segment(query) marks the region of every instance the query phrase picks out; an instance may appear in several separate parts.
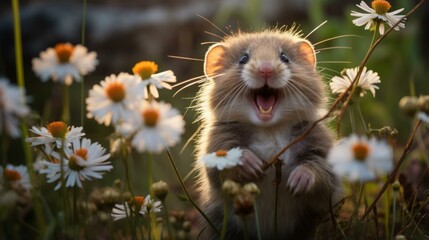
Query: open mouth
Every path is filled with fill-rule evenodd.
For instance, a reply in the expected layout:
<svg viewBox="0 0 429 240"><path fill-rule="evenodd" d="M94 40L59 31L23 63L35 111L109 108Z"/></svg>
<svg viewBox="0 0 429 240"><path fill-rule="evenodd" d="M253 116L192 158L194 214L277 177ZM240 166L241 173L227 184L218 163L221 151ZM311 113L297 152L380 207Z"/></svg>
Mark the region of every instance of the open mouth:
<svg viewBox="0 0 429 240"><path fill-rule="evenodd" d="M271 88L267 86L264 86L264 87L257 89L252 90L251 94L251 98L253 103L253 105L258 116L262 121L268 121L273 117L273 113L275 109L276 103L278 99L279 95L278 90Z"/></svg>

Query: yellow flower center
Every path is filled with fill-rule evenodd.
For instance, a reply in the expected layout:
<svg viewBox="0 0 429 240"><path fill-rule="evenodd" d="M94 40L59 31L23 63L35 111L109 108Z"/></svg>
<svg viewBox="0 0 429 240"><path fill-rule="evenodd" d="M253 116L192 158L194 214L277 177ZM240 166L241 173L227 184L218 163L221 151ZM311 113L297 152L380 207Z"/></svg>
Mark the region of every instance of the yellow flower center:
<svg viewBox="0 0 429 240"><path fill-rule="evenodd" d="M12 182L13 181L17 181L21 179L21 176L19 172L14 170L7 169L4 171L4 175L7 180Z"/></svg>
<svg viewBox="0 0 429 240"><path fill-rule="evenodd" d="M138 206L143 206L145 198L142 196L134 196L133 202Z"/></svg>
<svg viewBox="0 0 429 240"><path fill-rule="evenodd" d="M360 161L364 161L367 157L369 153L370 149L368 145L362 142L357 142L359 143L355 143L352 147L352 149L355 159L356 159Z"/></svg>
<svg viewBox="0 0 429 240"><path fill-rule="evenodd" d="M143 80L146 79L150 78L152 74L156 73L158 70L158 66L155 62L149 61L142 61L136 64L135 65L132 70L134 74L136 74L140 76Z"/></svg>
<svg viewBox="0 0 429 240"><path fill-rule="evenodd" d="M219 150L215 152L216 156L219 157L223 157L227 156L227 151L223 150Z"/></svg>
<svg viewBox="0 0 429 240"><path fill-rule="evenodd" d="M387 12L391 7L390 3L388 1L384 0L374 0L371 4L372 7L378 15L383 15L387 13Z"/></svg>
<svg viewBox="0 0 429 240"><path fill-rule="evenodd" d="M69 166L72 170L79 171L83 169L84 167L78 164L77 159L74 155L71 155L69 161ZM82 149L78 149L73 153L76 155L80 157L85 160L87 159L87 156L88 150L84 148L80 148Z"/></svg>
<svg viewBox="0 0 429 240"><path fill-rule="evenodd" d="M74 48L74 46L73 45L69 43L64 43L66 44L59 43L54 48L57 54L58 59L60 63L68 63L71 56L73 52Z"/></svg>
<svg viewBox="0 0 429 240"><path fill-rule="evenodd" d="M155 127L159 119L159 114L160 116L159 110L150 108L145 110L142 113L143 121L144 119L144 124L149 127Z"/></svg>
<svg viewBox="0 0 429 240"><path fill-rule="evenodd" d="M48 131L50 132L53 137L57 138L61 138L61 139L65 138L66 135L68 131L68 127L67 126L64 122L60 121L56 121L51 123L47 126Z"/></svg>
<svg viewBox="0 0 429 240"><path fill-rule="evenodd" d="M88 150L84 148L80 148L82 149L77 149L74 154L75 154L86 160L87 158L87 156Z"/></svg>
<svg viewBox="0 0 429 240"><path fill-rule="evenodd" d="M125 87L122 83L118 82L111 82L106 86L105 91L106 95L113 101L115 102L119 102L123 100L125 97Z"/></svg>

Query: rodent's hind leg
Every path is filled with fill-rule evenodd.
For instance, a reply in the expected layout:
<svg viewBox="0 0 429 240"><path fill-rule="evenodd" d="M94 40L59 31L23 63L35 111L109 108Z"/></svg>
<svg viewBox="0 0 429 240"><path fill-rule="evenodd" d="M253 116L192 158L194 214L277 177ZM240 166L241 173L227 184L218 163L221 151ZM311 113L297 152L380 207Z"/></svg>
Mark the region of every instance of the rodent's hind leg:
<svg viewBox="0 0 429 240"><path fill-rule="evenodd" d="M241 182L246 181L253 181L261 179L264 175L263 167L264 163L261 159L254 154L251 150L247 149L242 149L242 154L241 158L242 164L235 167L231 169L228 173L228 177L233 180Z"/></svg>
<svg viewBox="0 0 429 240"><path fill-rule="evenodd" d="M312 189L315 183L315 179L316 177L314 172L304 164L302 164L298 166L291 172L287 182L287 186L291 192L293 196L297 196L301 194L310 192Z"/></svg>

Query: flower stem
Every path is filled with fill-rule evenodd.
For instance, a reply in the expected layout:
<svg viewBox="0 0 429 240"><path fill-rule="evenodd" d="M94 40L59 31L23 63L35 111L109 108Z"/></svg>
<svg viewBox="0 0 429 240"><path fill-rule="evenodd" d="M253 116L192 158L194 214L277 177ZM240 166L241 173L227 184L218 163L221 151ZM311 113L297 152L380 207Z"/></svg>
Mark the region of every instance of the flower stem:
<svg viewBox="0 0 429 240"><path fill-rule="evenodd" d="M153 183L153 175L152 171L153 165L152 167L153 157L151 153L147 153L148 169L148 184L149 192L151 196L154 196L152 185Z"/></svg>
<svg viewBox="0 0 429 240"><path fill-rule="evenodd" d="M260 230L259 215L257 205L255 201L254 206L254 214L256 226L257 236L258 236L258 240L262 240L261 232Z"/></svg>
<svg viewBox="0 0 429 240"><path fill-rule="evenodd" d="M131 195L134 196L132 189L130 178L128 162L128 150L126 145L126 141L122 141L121 148L121 152L122 158L124 165L125 174L128 191L130 191Z"/></svg>
<svg viewBox="0 0 429 240"><path fill-rule="evenodd" d="M204 218L209 224L216 232L219 236L220 232L219 231L213 223L208 217L195 202L190 195L179 173L176 165L173 159L171 154L167 148L166 151L168 158L179 181L181 185L182 189L185 193L187 197L187 198L190 202L196 209Z"/></svg>
<svg viewBox="0 0 429 240"><path fill-rule="evenodd" d="M385 221L385 236L386 240L388 240L390 239L389 234L389 228L390 210L390 192L387 188L387 191L385 193L385 202L384 207L385 215L384 213Z"/></svg>
<svg viewBox="0 0 429 240"><path fill-rule="evenodd" d="M168 239L174 239L173 236L173 235L169 221L167 205L165 200L166 199L162 200L162 203L164 207L164 215L166 223L168 234Z"/></svg>
<svg viewBox="0 0 429 240"><path fill-rule="evenodd" d="M83 126L84 124L84 104L85 106L84 99L84 79L82 76L82 80L80 84L80 125ZM85 0L83 0L82 18L81 44L84 45L85 45L85 39L86 21L86 13L87 1Z"/></svg>
<svg viewBox="0 0 429 240"><path fill-rule="evenodd" d="M68 86L65 84L63 84L63 107L62 118L63 122L68 123L70 123L70 116L69 91Z"/></svg>
<svg viewBox="0 0 429 240"><path fill-rule="evenodd" d="M33 203L33 208L35 212L36 218L37 223L40 236L44 236L46 228L46 224L44 219L40 197L35 187L36 179L33 166L33 161L30 150L29 144L25 141L28 136L28 130L26 125L23 121L21 124L22 139L22 143L24 151L24 154L31 184L32 185L31 192ZM19 0L12 0L13 19L14 31L15 57L17 80L18 85L23 91L25 88L22 52L21 29L19 10ZM22 98L26 98L23 95Z"/></svg>
<svg viewBox="0 0 429 240"><path fill-rule="evenodd" d="M397 191L394 191L393 196L393 201L392 218L392 222L391 233L390 237L391 235L391 240L393 240L395 235L394 234L395 230L394 232L396 221L396 209L397 193L398 195Z"/></svg>
<svg viewBox="0 0 429 240"><path fill-rule="evenodd" d="M247 217L243 215L242 217L241 215L241 217L243 224L243 238L244 240L248 240L249 238L248 227L248 223L246 218Z"/></svg>
<svg viewBox="0 0 429 240"><path fill-rule="evenodd" d="M224 194L223 215L223 221L221 235L221 240L224 240L225 238L226 231L228 223L229 218L228 214L228 199L226 195L227 194Z"/></svg>
<svg viewBox="0 0 429 240"><path fill-rule="evenodd" d="M151 216L150 211L148 211L149 224L148 231L148 239L151 240L152 238L152 214Z"/></svg>

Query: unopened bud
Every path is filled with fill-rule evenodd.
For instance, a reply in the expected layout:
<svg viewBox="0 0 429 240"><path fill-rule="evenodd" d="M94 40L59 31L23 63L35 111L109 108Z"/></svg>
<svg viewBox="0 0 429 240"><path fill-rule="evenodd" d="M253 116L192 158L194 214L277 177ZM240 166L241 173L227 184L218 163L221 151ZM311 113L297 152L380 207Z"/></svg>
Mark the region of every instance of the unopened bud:
<svg viewBox="0 0 429 240"><path fill-rule="evenodd" d="M406 240L406 237L403 235L397 235L395 238L395 240Z"/></svg>
<svg viewBox="0 0 429 240"><path fill-rule="evenodd" d="M119 189L119 187L120 189L122 185L122 181L120 179L116 179L113 184L113 185Z"/></svg>
<svg viewBox="0 0 429 240"><path fill-rule="evenodd" d="M168 193L168 184L163 181L159 181L157 182L152 184L152 189L154 193L155 196L162 201L164 201Z"/></svg>
<svg viewBox="0 0 429 240"><path fill-rule="evenodd" d="M418 104L419 110L427 114L429 114L429 95L424 95L426 96L420 96L418 100Z"/></svg>
<svg viewBox="0 0 429 240"><path fill-rule="evenodd" d="M390 126L386 126L379 129L378 134L383 137L395 137L399 134L398 133L397 129L393 128L390 127Z"/></svg>
<svg viewBox="0 0 429 240"><path fill-rule="evenodd" d="M124 192L123 195L123 199L126 201L130 201L132 198L132 194L129 192Z"/></svg>
<svg viewBox="0 0 429 240"><path fill-rule="evenodd" d="M240 190L240 185L237 183L231 180L227 179L228 180L225 180L222 186L222 188L223 192L231 196L235 196Z"/></svg>
<svg viewBox="0 0 429 240"><path fill-rule="evenodd" d="M244 185L242 189L246 192L253 195L258 195L260 193L260 189L258 187L255 183L248 183Z"/></svg>
<svg viewBox="0 0 429 240"><path fill-rule="evenodd" d="M416 97L407 96L403 96L405 97L402 97L399 103L399 106L400 108L407 116L412 117L413 117L418 110L419 106L419 105L418 101Z"/></svg>
<svg viewBox="0 0 429 240"><path fill-rule="evenodd" d="M190 232L191 228L191 222L189 221L184 221L182 225L184 231L189 232Z"/></svg>
<svg viewBox="0 0 429 240"><path fill-rule="evenodd" d="M398 192L400 189L400 184L398 180L396 180L392 185L392 187L393 191Z"/></svg>

